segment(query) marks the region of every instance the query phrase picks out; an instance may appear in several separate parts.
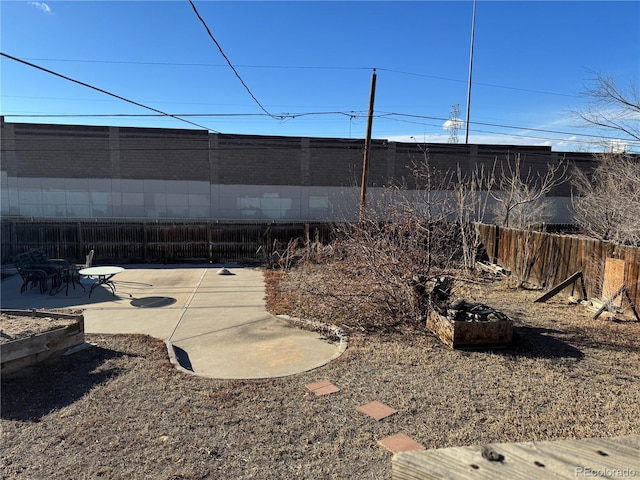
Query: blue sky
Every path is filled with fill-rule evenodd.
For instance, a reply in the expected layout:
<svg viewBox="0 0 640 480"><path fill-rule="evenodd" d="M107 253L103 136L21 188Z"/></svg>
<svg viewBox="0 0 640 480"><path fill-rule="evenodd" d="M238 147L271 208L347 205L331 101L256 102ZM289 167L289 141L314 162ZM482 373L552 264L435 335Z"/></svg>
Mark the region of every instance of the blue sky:
<svg viewBox="0 0 640 480"><path fill-rule="evenodd" d="M451 132L444 127L456 104L465 119L473 2L469 1L246 2L194 0L194 4L247 88L233 72L187 1L1 1L1 52L162 112L172 114L218 133L351 138L364 138L372 72L376 67L377 75L373 137L401 141L449 141ZM640 81L640 2L636 1L477 1L470 116L470 143L550 145L556 150L590 150L603 133L582 127L570 112L585 105L583 93L596 71L613 78L622 85ZM7 58L1 57L1 112L9 122L25 122L184 128L200 128L172 117L150 116L157 113ZM464 142L464 127L458 131L459 141Z"/></svg>

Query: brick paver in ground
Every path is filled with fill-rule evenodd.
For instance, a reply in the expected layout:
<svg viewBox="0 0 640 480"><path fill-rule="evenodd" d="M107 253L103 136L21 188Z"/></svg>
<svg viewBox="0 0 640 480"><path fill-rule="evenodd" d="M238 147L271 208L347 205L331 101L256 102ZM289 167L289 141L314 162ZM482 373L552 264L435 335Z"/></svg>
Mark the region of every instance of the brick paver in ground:
<svg viewBox="0 0 640 480"><path fill-rule="evenodd" d="M338 392L340 389L328 381L322 381L309 384L304 386L311 391L317 396L325 395Z"/></svg>
<svg viewBox="0 0 640 480"><path fill-rule="evenodd" d="M378 444L385 448L393 453L396 453L408 451L425 450L424 446L416 442L412 439L406 435L402 433L390 436L378 441Z"/></svg>
<svg viewBox="0 0 640 480"><path fill-rule="evenodd" d="M357 410L373 418L378 421L397 412L396 410L378 401L373 401L369 403L358 407L357 406Z"/></svg>

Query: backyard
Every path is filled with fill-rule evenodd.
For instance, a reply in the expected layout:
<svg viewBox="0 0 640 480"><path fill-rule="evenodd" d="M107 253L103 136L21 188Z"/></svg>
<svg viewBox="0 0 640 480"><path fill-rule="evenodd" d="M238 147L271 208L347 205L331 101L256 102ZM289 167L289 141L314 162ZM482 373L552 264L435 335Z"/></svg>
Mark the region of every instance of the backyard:
<svg viewBox="0 0 640 480"><path fill-rule="evenodd" d="M388 436L402 432L427 448L506 442L640 434L637 406L640 402L639 362L640 322L593 319L583 307L558 296L544 304L532 303L540 292L509 289L504 281L484 278L467 286L467 297L490 305L513 317L517 334L512 347L492 350L451 350L429 333L400 328L370 335L351 330L348 349L340 358L319 369L289 377L259 380L214 380L181 373L170 364L163 341L140 335L86 335L94 347L2 378L2 478L104 478L194 479L209 478L390 478L391 454L376 442ZM278 286L281 275L266 274L268 307L277 310L287 303ZM398 411L378 422L356 410L358 406L376 400ZM341 391L318 397L304 386L323 379L332 382Z"/></svg>

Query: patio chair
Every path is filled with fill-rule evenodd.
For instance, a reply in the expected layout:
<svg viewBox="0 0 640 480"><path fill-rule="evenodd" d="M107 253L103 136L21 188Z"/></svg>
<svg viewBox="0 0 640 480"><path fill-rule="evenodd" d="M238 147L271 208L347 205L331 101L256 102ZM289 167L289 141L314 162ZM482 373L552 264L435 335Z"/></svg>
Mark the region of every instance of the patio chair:
<svg viewBox="0 0 640 480"><path fill-rule="evenodd" d="M55 270L59 271L63 269L67 269L70 267L70 263L66 260L62 259L51 259L41 250L36 249L32 249L27 252L35 264L40 266L47 267L44 269L51 270Z"/></svg>
<svg viewBox="0 0 640 480"><path fill-rule="evenodd" d="M20 293L24 293L29 288L33 288L39 285L40 293L44 293L47 289L47 282L50 278L53 284L57 284L58 278L57 272L48 272L35 266L31 258L28 254L23 253L15 256L13 260L17 270L23 281L20 289Z"/></svg>
<svg viewBox="0 0 640 480"><path fill-rule="evenodd" d="M85 259L85 263L83 264L75 264L76 270L80 270L82 269L91 267L92 265L94 255L94 251L93 249L86 255Z"/></svg>
<svg viewBox="0 0 640 480"><path fill-rule="evenodd" d="M93 283L95 280L88 278L81 279L79 273L80 270L91 267L93 263L94 253L93 249L88 252L85 258L85 263L75 263L70 266L67 271L67 282L71 282L74 286L75 290L75 283L79 284L83 289L85 288L83 284Z"/></svg>

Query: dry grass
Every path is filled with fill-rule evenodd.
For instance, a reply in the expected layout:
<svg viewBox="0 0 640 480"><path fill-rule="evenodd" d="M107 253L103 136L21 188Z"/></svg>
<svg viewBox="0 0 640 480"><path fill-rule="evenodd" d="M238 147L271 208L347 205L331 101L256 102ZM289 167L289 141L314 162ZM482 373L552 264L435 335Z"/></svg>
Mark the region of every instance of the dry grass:
<svg viewBox="0 0 640 480"><path fill-rule="evenodd" d="M253 479L390 478L391 455L375 443L384 437L402 432L429 448L497 442L640 434L637 406L640 402L639 362L640 322L592 321L581 306L565 304L558 296L545 304L531 303L540 293L509 290L499 283L466 284L457 293L501 309L515 319L517 338L512 348L490 351L453 351L428 334L411 331L372 335L352 335L345 355L321 369L285 378L248 381L208 380L180 373L169 364L163 342L142 336L87 336L99 346L2 378L2 477L34 479L102 478L117 479ZM376 399L398 410L397 414L377 422L356 411L357 406ZM287 298L276 296L283 273L268 275L268 305L273 309L287 309ZM320 398L307 391L303 385L326 378L341 388L341 392Z"/></svg>

